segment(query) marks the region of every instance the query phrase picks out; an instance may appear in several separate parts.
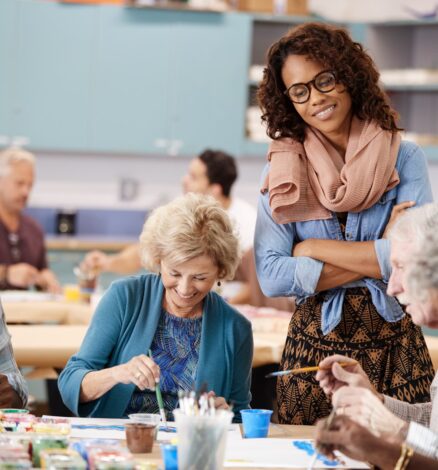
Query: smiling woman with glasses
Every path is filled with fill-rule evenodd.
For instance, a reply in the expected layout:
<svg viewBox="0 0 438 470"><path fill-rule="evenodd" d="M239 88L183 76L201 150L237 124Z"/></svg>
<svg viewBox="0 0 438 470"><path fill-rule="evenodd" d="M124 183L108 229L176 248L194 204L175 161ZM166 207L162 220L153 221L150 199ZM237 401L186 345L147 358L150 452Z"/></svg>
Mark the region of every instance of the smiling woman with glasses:
<svg viewBox="0 0 438 470"><path fill-rule="evenodd" d="M311 91L310 84L318 91L322 93L328 93L334 90L336 86L336 76L334 71L323 71L319 73L311 80L306 83L293 83L284 93L290 98L292 102L300 104L306 103L310 98Z"/></svg>
<svg viewBox="0 0 438 470"><path fill-rule="evenodd" d="M397 301L386 294L386 283L390 274L387 230L395 216L414 204L418 206L432 200L424 154L415 144L401 141L396 115L379 83L379 74L370 56L342 29L318 23L308 23L296 27L271 46L258 96L268 134L272 141L268 154L268 162L263 174L255 241L257 273L264 293L269 296L295 296L298 307L291 320L281 363L282 370L316 365L327 356L338 353L350 356L359 362L378 391L411 402L427 402L434 373L423 336ZM319 418L329 414L331 406L312 374L281 376L277 385L279 418L281 423L312 424Z"/></svg>

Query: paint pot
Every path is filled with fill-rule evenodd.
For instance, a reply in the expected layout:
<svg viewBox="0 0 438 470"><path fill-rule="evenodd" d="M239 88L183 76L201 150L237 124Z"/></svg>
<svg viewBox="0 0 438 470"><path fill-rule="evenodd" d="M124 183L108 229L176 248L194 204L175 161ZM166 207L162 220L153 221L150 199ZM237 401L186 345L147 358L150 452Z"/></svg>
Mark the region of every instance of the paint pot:
<svg viewBox="0 0 438 470"><path fill-rule="evenodd" d="M126 440L128 448L132 453L148 453L152 452L153 443L154 443L156 425L151 424L139 423L134 422L132 423L126 423L125 426Z"/></svg>
<svg viewBox="0 0 438 470"><path fill-rule="evenodd" d="M178 460L177 445L171 444L162 444L161 449L164 466L164 470L178 470Z"/></svg>
<svg viewBox="0 0 438 470"><path fill-rule="evenodd" d="M262 438L267 437L269 429L270 419L273 412L272 410L256 409L247 409L240 411L242 417L243 431L245 438Z"/></svg>

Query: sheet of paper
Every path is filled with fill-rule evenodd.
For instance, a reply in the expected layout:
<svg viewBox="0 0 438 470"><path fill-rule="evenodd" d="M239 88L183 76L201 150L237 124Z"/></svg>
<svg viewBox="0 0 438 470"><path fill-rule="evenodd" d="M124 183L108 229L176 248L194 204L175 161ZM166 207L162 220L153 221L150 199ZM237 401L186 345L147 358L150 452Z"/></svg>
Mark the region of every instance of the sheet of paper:
<svg viewBox="0 0 438 470"><path fill-rule="evenodd" d="M74 438L87 439L113 439L124 440L125 438L124 424L130 421L127 419L116 419L94 418L71 418L70 422L71 424L71 432L70 436Z"/></svg>
<svg viewBox="0 0 438 470"><path fill-rule="evenodd" d="M307 468L312 459L314 453L313 440L271 439L252 439L228 440L226 449L225 462L225 467L250 467L273 468ZM343 462L332 462L321 456L315 463L314 468L345 468L366 469L370 468L367 464L355 461L339 454Z"/></svg>

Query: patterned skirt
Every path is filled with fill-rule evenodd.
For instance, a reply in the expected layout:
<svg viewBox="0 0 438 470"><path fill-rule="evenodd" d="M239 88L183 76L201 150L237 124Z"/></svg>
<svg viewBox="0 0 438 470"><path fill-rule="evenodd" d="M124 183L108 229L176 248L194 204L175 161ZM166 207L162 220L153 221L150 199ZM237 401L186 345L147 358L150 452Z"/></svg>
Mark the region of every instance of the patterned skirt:
<svg viewBox="0 0 438 470"><path fill-rule="evenodd" d="M281 370L310 366L317 364L326 357L333 354L341 354L357 359L378 391L394 398L411 403L418 403L430 401L430 385L435 375L428 350L421 329L413 324L409 315L394 323L387 322L378 313L373 305L369 291L365 288L351 288L346 291L341 322L332 332L325 336L321 332L321 310L324 294L318 294L299 305L291 320L281 362ZM277 388L279 422L285 424L300 424L312 425L319 419L329 414L331 405L315 378L314 373L278 377Z"/></svg>

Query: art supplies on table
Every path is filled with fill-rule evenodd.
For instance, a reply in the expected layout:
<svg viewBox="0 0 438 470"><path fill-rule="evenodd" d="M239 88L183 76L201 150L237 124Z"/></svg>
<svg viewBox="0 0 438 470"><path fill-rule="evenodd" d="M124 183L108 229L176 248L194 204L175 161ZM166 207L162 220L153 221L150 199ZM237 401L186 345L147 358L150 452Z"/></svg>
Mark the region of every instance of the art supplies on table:
<svg viewBox="0 0 438 470"><path fill-rule="evenodd" d="M324 369L318 366L312 366L310 367L306 367L281 371L273 372L266 375L265 378L275 377L288 375L292 374L296 374L309 373L316 372L320 370L330 370L328 369ZM337 364L342 367L354 366L357 362L338 362Z"/></svg>
<svg viewBox="0 0 438 470"><path fill-rule="evenodd" d="M161 418L164 426L167 426L167 422L165 410L161 392L160 387L158 382L155 386L155 391L158 405ZM148 355L153 361L153 357L151 349L150 348L148 351Z"/></svg>
<svg viewBox="0 0 438 470"><path fill-rule="evenodd" d="M231 410L216 409L214 397L207 393L198 393L191 392L179 394L179 400L180 408L174 411L177 428L178 444L178 467L183 469L200 470L219 470L223 468L224 454L227 441L228 430L234 415Z"/></svg>
<svg viewBox="0 0 438 470"><path fill-rule="evenodd" d="M240 411L242 419L243 430L244 438L263 438L268 436L270 421L273 410L257 409L246 409Z"/></svg>

